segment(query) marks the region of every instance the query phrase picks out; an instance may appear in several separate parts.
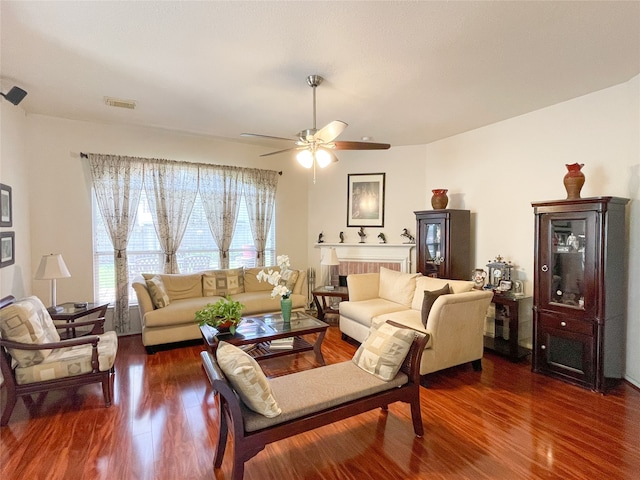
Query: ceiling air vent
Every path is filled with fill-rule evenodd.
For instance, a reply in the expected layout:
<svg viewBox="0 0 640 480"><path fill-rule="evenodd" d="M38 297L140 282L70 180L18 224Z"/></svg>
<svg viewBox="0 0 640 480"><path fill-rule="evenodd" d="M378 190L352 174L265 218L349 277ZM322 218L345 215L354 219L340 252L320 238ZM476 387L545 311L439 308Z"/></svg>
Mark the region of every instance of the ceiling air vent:
<svg viewBox="0 0 640 480"><path fill-rule="evenodd" d="M121 99L110 97L104 97L105 104L109 106L121 108L131 109L135 109L136 105L136 101L130 100Z"/></svg>

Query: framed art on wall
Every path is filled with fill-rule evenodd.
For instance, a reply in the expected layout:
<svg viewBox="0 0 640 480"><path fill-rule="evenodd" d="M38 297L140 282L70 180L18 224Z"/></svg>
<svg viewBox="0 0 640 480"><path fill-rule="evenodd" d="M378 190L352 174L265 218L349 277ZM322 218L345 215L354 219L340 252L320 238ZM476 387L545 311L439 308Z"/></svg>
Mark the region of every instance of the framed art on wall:
<svg viewBox="0 0 640 480"><path fill-rule="evenodd" d="M11 187L0 183L0 227L12 227L12 191Z"/></svg>
<svg viewBox="0 0 640 480"><path fill-rule="evenodd" d="M0 232L0 268L11 265L15 263L15 232Z"/></svg>
<svg viewBox="0 0 640 480"><path fill-rule="evenodd" d="M348 174L348 190L347 223L347 227L384 227L385 181L385 173L375 173L373 174Z"/></svg>

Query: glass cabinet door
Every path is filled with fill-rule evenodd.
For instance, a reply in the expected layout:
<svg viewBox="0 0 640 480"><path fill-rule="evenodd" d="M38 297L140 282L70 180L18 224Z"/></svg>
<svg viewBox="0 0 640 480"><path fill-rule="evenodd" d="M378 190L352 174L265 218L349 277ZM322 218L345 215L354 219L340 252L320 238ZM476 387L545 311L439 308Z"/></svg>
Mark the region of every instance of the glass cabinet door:
<svg viewBox="0 0 640 480"><path fill-rule="evenodd" d="M442 223L424 223L424 234L425 259L425 271L427 276L439 276L440 266L443 261L444 250L443 247L443 239Z"/></svg>
<svg viewBox="0 0 640 480"><path fill-rule="evenodd" d="M544 303L550 308L567 308L583 311L594 306L589 302L588 279L593 277L595 240L590 236L590 232L595 232L594 226L595 218L592 214L587 213L578 218L559 215L550 215L547 222L543 222L544 236L548 243L541 267L541 291Z"/></svg>

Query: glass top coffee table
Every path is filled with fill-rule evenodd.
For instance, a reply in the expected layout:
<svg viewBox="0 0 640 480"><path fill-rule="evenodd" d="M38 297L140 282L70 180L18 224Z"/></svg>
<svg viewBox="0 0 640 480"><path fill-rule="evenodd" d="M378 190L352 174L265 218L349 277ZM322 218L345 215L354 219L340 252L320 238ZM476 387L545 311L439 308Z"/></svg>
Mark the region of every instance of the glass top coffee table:
<svg viewBox="0 0 640 480"><path fill-rule="evenodd" d="M234 334L228 333L219 333L216 328L205 325L200 327L201 333L207 346L214 355L219 342L223 341L237 346L241 348L258 361L313 350L318 363L325 366L325 361L322 354L321 346L329 325L302 312L293 311L289 322L284 322L280 313L244 317ZM290 347L284 348L271 348L271 341L290 337L294 339ZM314 333L318 333L315 343L311 344L301 336Z"/></svg>

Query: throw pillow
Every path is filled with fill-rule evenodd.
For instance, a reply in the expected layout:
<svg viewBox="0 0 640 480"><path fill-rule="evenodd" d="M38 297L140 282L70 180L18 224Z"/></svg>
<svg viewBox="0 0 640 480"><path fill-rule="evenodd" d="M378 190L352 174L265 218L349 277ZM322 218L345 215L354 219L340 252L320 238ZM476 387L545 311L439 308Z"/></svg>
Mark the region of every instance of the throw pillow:
<svg viewBox="0 0 640 480"><path fill-rule="evenodd" d="M448 283L441 288L441 289L433 291L429 291L425 290L424 295L421 314L422 324L426 328L428 317L432 307L435 302L439 296L448 294L450 293Z"/></svg>
<svg viewBox="0 0 640 480"><path fill-rule="evenodd" d="M293 270L289 269L282 273L280 282L279 283L286 286L292 293L297 282L299 275L299 270Z"/></svg>
<svg viewBox="0 0 640 480"><path fill-rule="evenodd" d="M57 331L46 308L39 298L32 296L18 301L0 310L0 337L5 339L28 344L41 344L61 341ZM29 367L40 363L51 354L51 350L47 349L39 350L30 350L8 349L11 356L13 366Z"/></svg>
<svg viewBox="0 0 640 480"><path fill-rule="evenodd" d="M220 296L224 297L235 294L244 293L244 268L237 268L235 269L217 270L206 272L203 276L203 296Z"/></svg>
<svg viewBox="0 0 640 480"><path fill-rule="evenodd" d="M247 407L256 412L270 418L277 416L282 412L273 395L269 382L257 362L241 349L226 342L220 341L216 351L216 357L218 364L233 387Z"/></svg>
<svg viewBox="0 0 640 480"><path fill-rule="evenodd" d="M385 322L371 328L368 336L358 349L352 360L358 367L385 381L393 380L398 372L411 346L415 335L412 329L396 327Z"/></svg>
<svg viewBox="0 0 640 480"><path fill-rule="evenodd" d="M170 303L170 299L164 285L162 278L158 275L156 275L146 281L147 287L149 291L151 298L155 308L162 308L168 306Z"/></svg>

